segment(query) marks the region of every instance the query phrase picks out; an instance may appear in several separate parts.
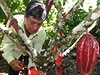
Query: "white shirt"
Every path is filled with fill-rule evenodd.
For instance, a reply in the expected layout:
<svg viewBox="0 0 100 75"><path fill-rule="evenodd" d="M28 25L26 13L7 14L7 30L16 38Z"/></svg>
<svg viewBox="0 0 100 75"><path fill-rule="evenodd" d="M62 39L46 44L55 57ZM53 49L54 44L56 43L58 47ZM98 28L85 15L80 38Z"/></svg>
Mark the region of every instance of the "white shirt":
<svg viewBox="0 0 100 75"><path fill-rule="evenodd" d="M9 64L12 60L16 59L20 59L18 58L23 54L20 50L22 49L14 43L5 35L2 41L2 47L4 54L3 52L3 56L7 61ZM37 51L39 53L41 51L43 43L44 43L46 36L46 34L44 28L41 26L37 32L38 33L32 34L28 37L31 41L33 45L33 46ZM24 15L15 15L14 18L17 19L19 27L20 26L25 32L24 27ZM32 66L36 66L35 65L32 61L30 57L29 59L29 63L28 67Z"/></svg>

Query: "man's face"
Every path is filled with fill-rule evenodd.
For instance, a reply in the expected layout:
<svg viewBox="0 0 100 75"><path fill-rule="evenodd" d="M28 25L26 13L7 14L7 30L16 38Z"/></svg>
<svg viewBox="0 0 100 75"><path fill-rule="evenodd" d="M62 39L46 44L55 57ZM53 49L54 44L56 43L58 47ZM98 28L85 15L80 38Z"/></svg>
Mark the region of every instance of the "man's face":
<svg viewBox="0 0 100 75"><path fill-rule="evenodd" d="M34 18L31 16L27 18L25 17L24 16L25 20L25 25L28 32L32 34L32 33L36 33L41 26L43 21L44 20L39 20Z"/></svg>

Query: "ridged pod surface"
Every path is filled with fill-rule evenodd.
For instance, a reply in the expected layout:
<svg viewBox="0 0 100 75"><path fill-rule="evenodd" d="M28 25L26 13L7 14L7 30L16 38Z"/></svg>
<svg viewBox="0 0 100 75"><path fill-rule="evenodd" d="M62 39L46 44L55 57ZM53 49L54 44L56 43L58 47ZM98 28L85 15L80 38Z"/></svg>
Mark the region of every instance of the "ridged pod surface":
<svg viewBox="0 0 100 75"><path fill-rule="evenodd" d="M89 75L93 70L95 66L98 59L99 49L99 44L92 34L88 33L87 33L83 34L83 35L78 42L76 48L76 62L78 66L78 70L79 69L81 74L84 75Z"/></svg>

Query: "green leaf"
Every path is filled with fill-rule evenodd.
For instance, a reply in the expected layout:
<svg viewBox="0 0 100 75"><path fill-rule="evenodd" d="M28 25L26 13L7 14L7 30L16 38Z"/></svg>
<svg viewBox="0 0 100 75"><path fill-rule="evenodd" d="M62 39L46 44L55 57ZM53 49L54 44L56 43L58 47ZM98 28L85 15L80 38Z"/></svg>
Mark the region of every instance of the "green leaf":
<svg viewBox="0 0 100 75"><path fill-rule="evenodd" d="M62 6L62 4L60 0L58 2L59 6Z"/></svg>

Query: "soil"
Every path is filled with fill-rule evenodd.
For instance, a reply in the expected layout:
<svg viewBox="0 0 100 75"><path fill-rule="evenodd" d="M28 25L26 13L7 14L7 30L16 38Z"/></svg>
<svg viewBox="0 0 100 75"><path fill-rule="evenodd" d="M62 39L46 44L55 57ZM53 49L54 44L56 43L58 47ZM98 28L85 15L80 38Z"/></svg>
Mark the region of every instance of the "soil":
<svg viewBox="0 0 100 75"><path fill-rule="evenodd" d="M8 71L8 64L4 58L2 56L2 52L0 52L0 73L7 73Z"/></svg>
<svg viewBox="0 0 100 75"><path fill-rule="evenodd" d="M74 55L76 54L68 54L70 55L64 58L62 64L63 62L63 75L81 75L78 69L77 68L75 57ZM2 54L0 51L0 73L6 73L8 72L8 65L5 59L4 60L1 54ZM90 74L93 75L100 75L100 61L98 58L98 61L92 73ZM55 66L53 66L48 70L46 75L56 75L55 70ZM1 75L3 74L0 74Z"/></svg>
<svg viewBox="0 0 100 75"><path fill-rule="evenodd" d="M72 50L63 60L62 64L63 66L63 74L61 75L81 75L79 70L78 69L76 62L76 54L75 50ZM99 53L99 57L96 65L94 69L90 75L100 75L100 55ZM47 73L47 75L56 75L55 70L55 66L51 68L50 68Z"/></svg>

